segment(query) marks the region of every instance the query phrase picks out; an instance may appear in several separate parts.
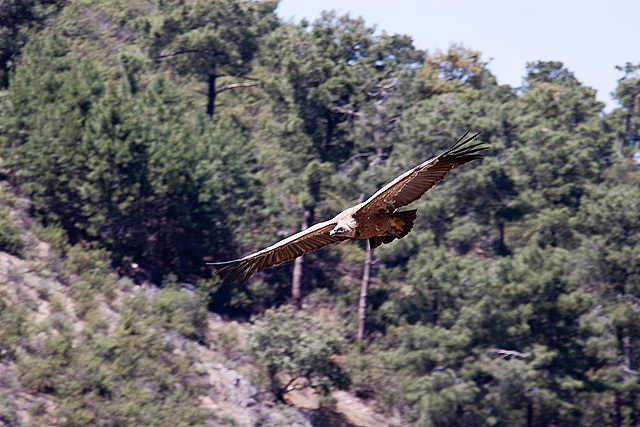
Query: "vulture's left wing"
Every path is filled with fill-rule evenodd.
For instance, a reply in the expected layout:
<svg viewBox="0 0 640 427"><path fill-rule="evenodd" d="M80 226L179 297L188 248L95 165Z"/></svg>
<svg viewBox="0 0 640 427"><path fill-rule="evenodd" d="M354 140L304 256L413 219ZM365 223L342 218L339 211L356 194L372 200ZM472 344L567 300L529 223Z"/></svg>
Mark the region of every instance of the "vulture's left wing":
<svg viewBox="0 0 640 427"><path fill-rule="evenodd" d="M267 268L292 260L304 254L321 248L330 244L350 239L349 237L341 236L331 236L330 232L338 223L334 220L330 220L315 225L285 239L269 247L239 259L223 262L207 263L211 265L224 267L219 270L219 273L226 272L223 280L233 274L232 282L236 280L246 272L243 281L246 282L256 271L260 272Z"/></svg>
<svg viewBox="0 0 640 427"><path fill-rule="evenodd" d="M480 133L469 135L468 131L454 144L440 155L424 162L399 176L378 191L360 206L357 212L357 216L364 217L379 213L392 212L421 198L424 193L444 178L454 166L461 165L484 156L479 152L488 148L481 142L470 144Z"/></svg>

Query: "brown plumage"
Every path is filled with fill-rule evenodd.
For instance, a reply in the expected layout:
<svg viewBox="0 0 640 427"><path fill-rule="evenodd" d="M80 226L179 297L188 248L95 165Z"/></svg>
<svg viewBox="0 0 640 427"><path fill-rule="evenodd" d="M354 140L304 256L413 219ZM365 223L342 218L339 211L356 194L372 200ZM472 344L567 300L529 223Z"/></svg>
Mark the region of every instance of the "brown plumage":
<svg viewBox="0 0 640 427"><path fill-rule="evenodd" d="M233 275L232 281L236 280L244 274L244 281L248 280L254 273L296 258L304 254L321 248L330 244L354 238L370 239L371 249L406 236L412 228L416 215L416 210L398 212L397 209L418 200L427 191L446 176L453 167L484 157L480 152L488 148L482 142L470 144L480 133L469 135L468 131L455 144L438 156L424 162L399 176L376 192L373 196L364 202L345 210L332 219L312 226L269 247L239 259L223 262L209 263L210 265L223 266L219 272L226 272L225 278Z"/></svg>

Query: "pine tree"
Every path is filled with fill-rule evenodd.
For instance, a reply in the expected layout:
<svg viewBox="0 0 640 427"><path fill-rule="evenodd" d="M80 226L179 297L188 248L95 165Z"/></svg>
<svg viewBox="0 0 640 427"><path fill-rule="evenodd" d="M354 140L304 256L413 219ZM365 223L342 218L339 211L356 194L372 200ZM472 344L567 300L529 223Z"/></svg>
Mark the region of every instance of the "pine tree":
<svg viewBox="0 0 640 427"><path fill-rule="evenodd" d="M135 25L149 51L151 58L160 61L167 61L179 74L193 75L206 85L206 113L210 116L214 114L215 98L220 91L244 86L242 82L222 87L217 86L219 79L226 76L243 79L251 70L251 61L258 48L258 39L273 28L276 23L273 12L278 2L273 1L261 1L217 0L213 3L194 0L189 1L166 1L150 4L153 11L138 18Z"/></svg>

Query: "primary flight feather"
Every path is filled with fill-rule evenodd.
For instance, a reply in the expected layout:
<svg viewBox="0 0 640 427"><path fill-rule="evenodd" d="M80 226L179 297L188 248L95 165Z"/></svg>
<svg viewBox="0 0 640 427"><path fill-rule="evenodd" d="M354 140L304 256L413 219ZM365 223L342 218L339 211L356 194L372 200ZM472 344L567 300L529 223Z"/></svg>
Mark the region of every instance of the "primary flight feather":
<svg viewBox="0 0 640 427"><path fill-rule="evenodd" d="M226 272L225 278L233 275L232 282L244 275L243 281L248 280L254 273L296 258L304 254L334 243L355 238L369 239L372 249L380 245L406 236L412 228L416 215L416 210L398 211L398 209L417 200L438 182L442 180L453 167L484 157L479 153L489 147L480 142L471 143L480 133L471 135L467 132L445 152L405 172L383 187L366 201L343 211L330 220L316 224L273 245L245 257L229 261L210 263L208 265L223 266L219 272Z"/></svg>

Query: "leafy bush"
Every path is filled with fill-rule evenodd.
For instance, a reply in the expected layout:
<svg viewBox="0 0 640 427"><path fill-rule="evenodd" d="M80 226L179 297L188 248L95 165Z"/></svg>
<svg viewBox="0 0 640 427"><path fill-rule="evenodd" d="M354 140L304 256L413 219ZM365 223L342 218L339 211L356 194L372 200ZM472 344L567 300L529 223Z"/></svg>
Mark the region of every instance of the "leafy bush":
<svg viewBox="0 0 640 427"><path fill-rule="evenodd" d="M41 239L50 244L50 249L55 252L59 256L65 256L70 247L68 235L64 229L58 225L49 225L40 229L38 234Z"/></svg>
<svg viewBox="0 0 640 427"><path fill-rule="evenodd" d="M112 273L110 267L110 257L107 251L93 247L87 247L77 244L69 248L68 252L64 260L64 265L65 269L79 276L90 277L105 277Z"/></svg>
<svg viewBox="0 0 640 427"><path fill-rule="evenodd" d="M4 296L0 292L0 325L3 325L0 328L0 360L7 358L11 359L15 357L18 346L27 339L30 329L32 325L28 317L27 311L24 307L15 305L10 305Z"/></svg>
<svg viewBox="0 0 640 427"><path fill-rule="evenodd" d="M17 413L18 409L16 403L15 398L10 391L4 390L0 390L0 422L3 425L13 426L14 425L18 425L18 415Z"/></svg>
<svg viewBox="0 0 640 427"><path fill-rule="evenodd" d="M24 249L26 244L21 235L21 231L17 225L15 219L12 218L8 210L4 208L0 208L0 250L15 255L21 255Z"/></svg>
<svg viewBox="0 0 640 427"><path fill-rule="evenodd" d="M179 289L177 284L173 281L166 285L158 295L155 301L155 310L159 316L163 319L165 326L173 330L186 338L203 341L207 327L207 302L208 296L202 291L191 291L184 289Z"/></svg>
<svg viewBox="0 0 640 427"><path fill-rule="evenodd" d="M309 385L324 394L328 393L330 385L343 385L349 382L338 366L331 362L330 356L341 353L344 342L338 330L338 324L322 314L297 311L289 304L276 309L267 310L262 316L254 317L249 342L249 348L258 357L258 362L266 368L270 378L272 389L281 399L289 384L300 378L306 379ZM281 384L282 378L289 378L285 385Z"/></svg>
<svg viewBox="0 0 640 427"><path fill-rule="evenodd" d="M203 393L203 384L190 351L176 351L176 345L165 338L172 329L165 329L163 317L155 312L159 302L153 297L138 293L125 299L123 309L115 333L106 336L103 331L90 331L85 335L75 336L67 317L60 313L53 313L48 324L38 335L29 336L29 342L17 362L20 381L27 392L49 393L57 402L59 425L94 425L98 419L108 420L115 425L154 425L160 420L168 425L202 425L206 413L199 405L197 397ZM99 316L99 311L92 309L92 316ZM93 320L85 328L92 328Z"/></svg>

